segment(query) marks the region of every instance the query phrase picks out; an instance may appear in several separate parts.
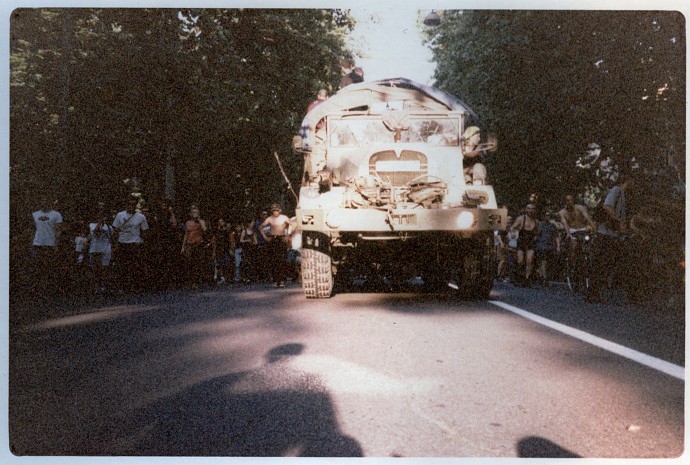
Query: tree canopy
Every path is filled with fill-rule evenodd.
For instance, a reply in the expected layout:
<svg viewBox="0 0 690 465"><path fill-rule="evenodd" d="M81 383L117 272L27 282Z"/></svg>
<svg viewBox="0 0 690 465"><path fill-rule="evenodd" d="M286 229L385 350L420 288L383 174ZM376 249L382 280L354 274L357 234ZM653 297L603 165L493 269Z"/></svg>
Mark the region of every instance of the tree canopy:
<svg viewBox="0 0 690 465"><path fill-rule="evenodd" d="M125 179L139 177L150 202L172 196L185 208L194 202L216 210L208 214L245 215L285 195L284 183L272 152L281 151L289 175L299 176L300 161L290 155L291 135L296 134L307 105L314 99L318 89L336 90L340 77L339 59L351 55L344 42L355 22L342 10L252 9L16 9L11 18L10 136L11 200L13 213L24 214L36 208L41 195L59 199L64 208L78 210L104 200L112 208L122 207L121 196L126 194Z"/></svg>
<svg viewBox="0 0 690 465"><path fill-rule="evenodd" d="M355 23L347 11L328 9L43 9L15 9L10 22L10 180L12 215L28 212L45 195L60 199L64 208L77 208L103 201L116 208L127 189L122 180L133 177L141 179L148 199L175 198L180 205L222 206L218 214L243 215L274 201L293 202L272 153L280 151L286 171L296 185L302 161L289 154L291 138L319 88L337 91L340 58L352 56L345 39ZM601 148L602 156L624 167L633 159L656 177L669 167L685 172L685 69L686 41L683 15L668 11L447 11L440 11L441 25L426 32L437 65L436 86L466 101L483 119L482 127L499 135L499 152L488 157L489 173L501 202L518 209L532 191L557 204L566 192L583 193L594 180L594 170L579 169L576 164L592 143Z"/></svg>
<svg viewBox="0 0 690 465"><path fill-rule="evenodd" d="M427 41L437 62L436 85L466 101L483 118L482 125L499 136L499 153L488 160L489 172L501 201L514 208L522 208L530 192L537 192L558 206L565 193L583 194L592 182L593 171L577 169L576 162L593 142L602 148L602 157L609 158L620 167L627 167L633 160L656 181L670 168L676 174L685 172L685 69L686 43L684 17L678 12L642 11L440 11L441 21L438 27L427 31Z"/></svg>

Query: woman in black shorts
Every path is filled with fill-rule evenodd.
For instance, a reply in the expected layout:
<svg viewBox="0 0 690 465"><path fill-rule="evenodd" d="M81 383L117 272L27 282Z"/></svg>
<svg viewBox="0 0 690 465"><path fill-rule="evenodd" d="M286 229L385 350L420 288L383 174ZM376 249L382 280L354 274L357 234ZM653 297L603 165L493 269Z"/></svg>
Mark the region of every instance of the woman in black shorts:
<svg viewBox="0 0 690 465"><path fill-rule="evenodd" d="M518 268L524 271L524 285L529 286L531 276L533 268L536 244L538 238L540 234L540 230L537 219L535 217L535 206L532 204L528 204L525 209L525 213L517 217L511 229L519 232L517 247L517 256Z"/></svg>

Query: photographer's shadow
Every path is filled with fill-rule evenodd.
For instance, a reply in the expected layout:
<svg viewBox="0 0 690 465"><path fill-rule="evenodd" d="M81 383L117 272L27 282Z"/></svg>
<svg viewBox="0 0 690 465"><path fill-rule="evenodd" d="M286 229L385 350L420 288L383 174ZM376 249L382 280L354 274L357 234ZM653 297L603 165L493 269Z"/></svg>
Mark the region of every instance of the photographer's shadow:
<svg viewBox="0 0 690 465"><path fill-rule="evenodd" d="M274 348L267 355L267 363L259 369L221 377L196 385L174 397L165 399L148 407L133 419L139 431L136 450L127 451L134 455L189 456L258 456L269 457L292 456L315 457L362 457L362 450L357 441L340 433L330 397L316 377L292 369L285 362L303 351L301 344L289 344Z"/></svg>

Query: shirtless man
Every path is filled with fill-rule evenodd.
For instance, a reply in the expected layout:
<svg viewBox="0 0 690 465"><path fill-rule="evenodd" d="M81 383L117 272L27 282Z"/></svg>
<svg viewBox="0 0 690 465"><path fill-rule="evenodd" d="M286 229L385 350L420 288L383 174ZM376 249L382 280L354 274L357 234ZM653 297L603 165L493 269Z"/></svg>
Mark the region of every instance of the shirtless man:
<svg viewBox="0 0 690 465"><path fill-rule="evenodd" d="M575 203L572 195L565 195L565 207L559 213L567 238L570 243L570 257L574 257L578 244L574 233L587 230L595 231L595 226L588 213L586 207Z"/></svg>
<svg viewBox="0 0 690 465"><path fill-rule="evenodd" d="M269 256L275 261L271 267L275 287L284 287L286 273L289 238L288 234L290 225L290 219L285 215L281 214L281 207L277 204L273 204L270 209L271 215L265 219L259 228L259 232L267 242L269 249ZM268 236L264 230L267 226L270 228Z"/></svg>

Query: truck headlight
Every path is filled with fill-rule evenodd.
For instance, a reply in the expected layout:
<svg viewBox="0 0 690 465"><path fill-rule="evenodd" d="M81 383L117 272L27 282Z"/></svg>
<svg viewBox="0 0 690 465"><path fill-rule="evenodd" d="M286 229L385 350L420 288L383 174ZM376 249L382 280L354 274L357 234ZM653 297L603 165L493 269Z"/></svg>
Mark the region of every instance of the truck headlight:
<svg viewBox="0 0 690 465"><path fill-rule="evenodd" d="M337 209L328 213L325 218L325 222L328 227L335 229L339 228L343 223L343 217Z"/></svg>
<svg viewBox="0 0 690 465"><path fill-rule="evenodd" d="M462 211L459 215L456 221L457 227L461 229L468 229L472 227L475 223L476 219L474 214L470 211Z"/></svg>

